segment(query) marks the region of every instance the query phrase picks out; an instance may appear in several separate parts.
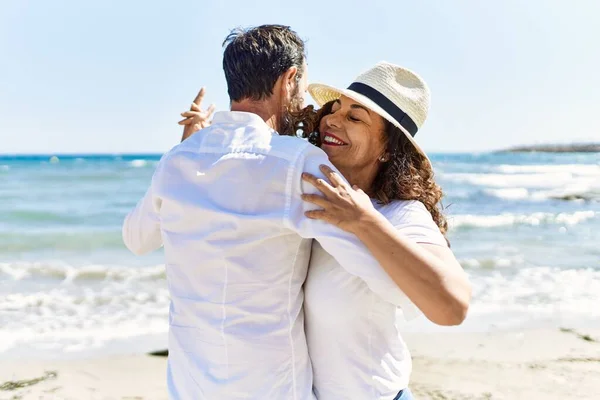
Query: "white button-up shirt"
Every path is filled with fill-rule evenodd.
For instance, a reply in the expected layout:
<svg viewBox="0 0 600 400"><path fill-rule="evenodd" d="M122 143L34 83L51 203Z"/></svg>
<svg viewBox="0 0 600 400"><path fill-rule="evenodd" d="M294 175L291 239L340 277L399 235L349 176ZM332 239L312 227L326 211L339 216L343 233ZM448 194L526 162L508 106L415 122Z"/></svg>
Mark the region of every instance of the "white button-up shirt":
<svg viewBox="0 0 600 400"><path fill-rule="evenodd" d="M314 207L300 199L301 193L317 193L316 189L301 180L301 173L305 171L321 177L318 166L329 162L324 152L301 139L277 135L258 115L242 112L217 112L211 126L195 134L164 155L156 168L149 190L124 221L123 240L132 253L142 254L164 246L168 284L171 298L168 373L168 391L171 399L252 399L295 400L314 399L312 373L304 331L302 286L306 277L310 251L310 238L315 238L350 273L361 278L369 288L391 303L409 307L410 303L357 238L331 225L306 218L303 212Z"/></svg>

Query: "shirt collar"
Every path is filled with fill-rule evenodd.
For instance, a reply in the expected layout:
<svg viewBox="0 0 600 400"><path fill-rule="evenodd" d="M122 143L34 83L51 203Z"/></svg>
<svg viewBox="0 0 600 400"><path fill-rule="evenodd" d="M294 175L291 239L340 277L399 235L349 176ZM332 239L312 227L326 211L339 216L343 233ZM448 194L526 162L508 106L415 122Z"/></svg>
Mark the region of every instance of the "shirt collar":
<svg viewBox="0 0 600 400"><path fill-rule="evenodd" d="M234 111L221 111L215 113L213 119L213 123L218 124L229 124L250 125L263 128L269 130L273 135L278 133L270 127L263 119L256 114L248 112Z"/></svg>

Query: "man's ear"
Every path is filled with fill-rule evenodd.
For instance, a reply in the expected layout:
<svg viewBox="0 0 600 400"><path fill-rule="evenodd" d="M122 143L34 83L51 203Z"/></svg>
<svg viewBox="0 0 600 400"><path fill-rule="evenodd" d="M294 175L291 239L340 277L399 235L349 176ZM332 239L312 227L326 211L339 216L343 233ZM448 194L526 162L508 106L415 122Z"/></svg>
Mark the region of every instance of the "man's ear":
<svg viewBox="0 0 600 400"><path fill-rule="evenodd" d="M293 66L283 73L282 78L282 94L284 98L291 98L294 91L296 90L298 73L298 68L295 66Z"/></svg>

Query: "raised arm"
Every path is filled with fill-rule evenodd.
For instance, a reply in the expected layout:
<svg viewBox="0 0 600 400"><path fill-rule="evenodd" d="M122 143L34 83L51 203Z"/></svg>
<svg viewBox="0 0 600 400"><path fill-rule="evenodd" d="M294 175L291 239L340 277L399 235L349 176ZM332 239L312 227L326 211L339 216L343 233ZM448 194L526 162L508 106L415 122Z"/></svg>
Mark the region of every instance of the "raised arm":
<svg viewBox="0 0 600 400"><path fill-rule="evenodd" d="M400 288L390 277L365 245L355 235L323 221L307 218L305 212L319 208L301 200L302 193L316 194L320 192L313 186L301 179L303 170L325 178L319 170L319 164L328 163L327 156L320 149L309 145L298 159L294 173L290 177L291 193L289 213L287 220L291 228L304 237L317 239L323 248L336 259L339 264L349 273L358 277L364 281L371 290L384 300L402 308L405 318L410 319L419 314L418 310Z"/></svg>
<svg viewBox="0 0 600 400"><path fill-rule="evenodd" d="M182 142L196 132L211 125L211 117L215 110L215 106L210 104L209 108L205 111L202 110L202 102L204 98L206 90L202 87L196 97L190 105L190 109L181 113L181 116L185 118L177 123L184 126L183 132L181 140Z"/></svg>
<svg viewBox="0 0 600 400"><path fill-rule="evenodd" d="M446 244L439 240L442 236L424 206L417 202L422 207L409 207L407 212L399 229L374 208L368 196L360 189L350 187L337 172L326 165L322 165L320 171L325 180L313 175L305 175L303 179L320 190L321 194L305 194L303 198L320 209L306 212L307 217L329 223L342 229L356 237L366 246L389 276L396 284L425 315L431 321L440 325L458 325L465 319L471 296L471 287L466 274Z"/></svg>

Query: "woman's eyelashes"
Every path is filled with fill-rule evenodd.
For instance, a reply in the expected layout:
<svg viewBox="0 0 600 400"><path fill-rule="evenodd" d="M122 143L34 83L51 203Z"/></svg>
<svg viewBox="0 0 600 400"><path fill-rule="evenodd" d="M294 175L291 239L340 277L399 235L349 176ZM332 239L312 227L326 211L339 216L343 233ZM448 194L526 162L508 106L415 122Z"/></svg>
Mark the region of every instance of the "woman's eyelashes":
<svg viewBox="0 0 600 400"><path fill-rule="evenodd" d="M363 120L351 112L347 112L345 116L349 121L354 122L364 122ZM337 102L332 108L330 114L332 116L338 112L341 112L341 107L340 107Z"/></svg>

